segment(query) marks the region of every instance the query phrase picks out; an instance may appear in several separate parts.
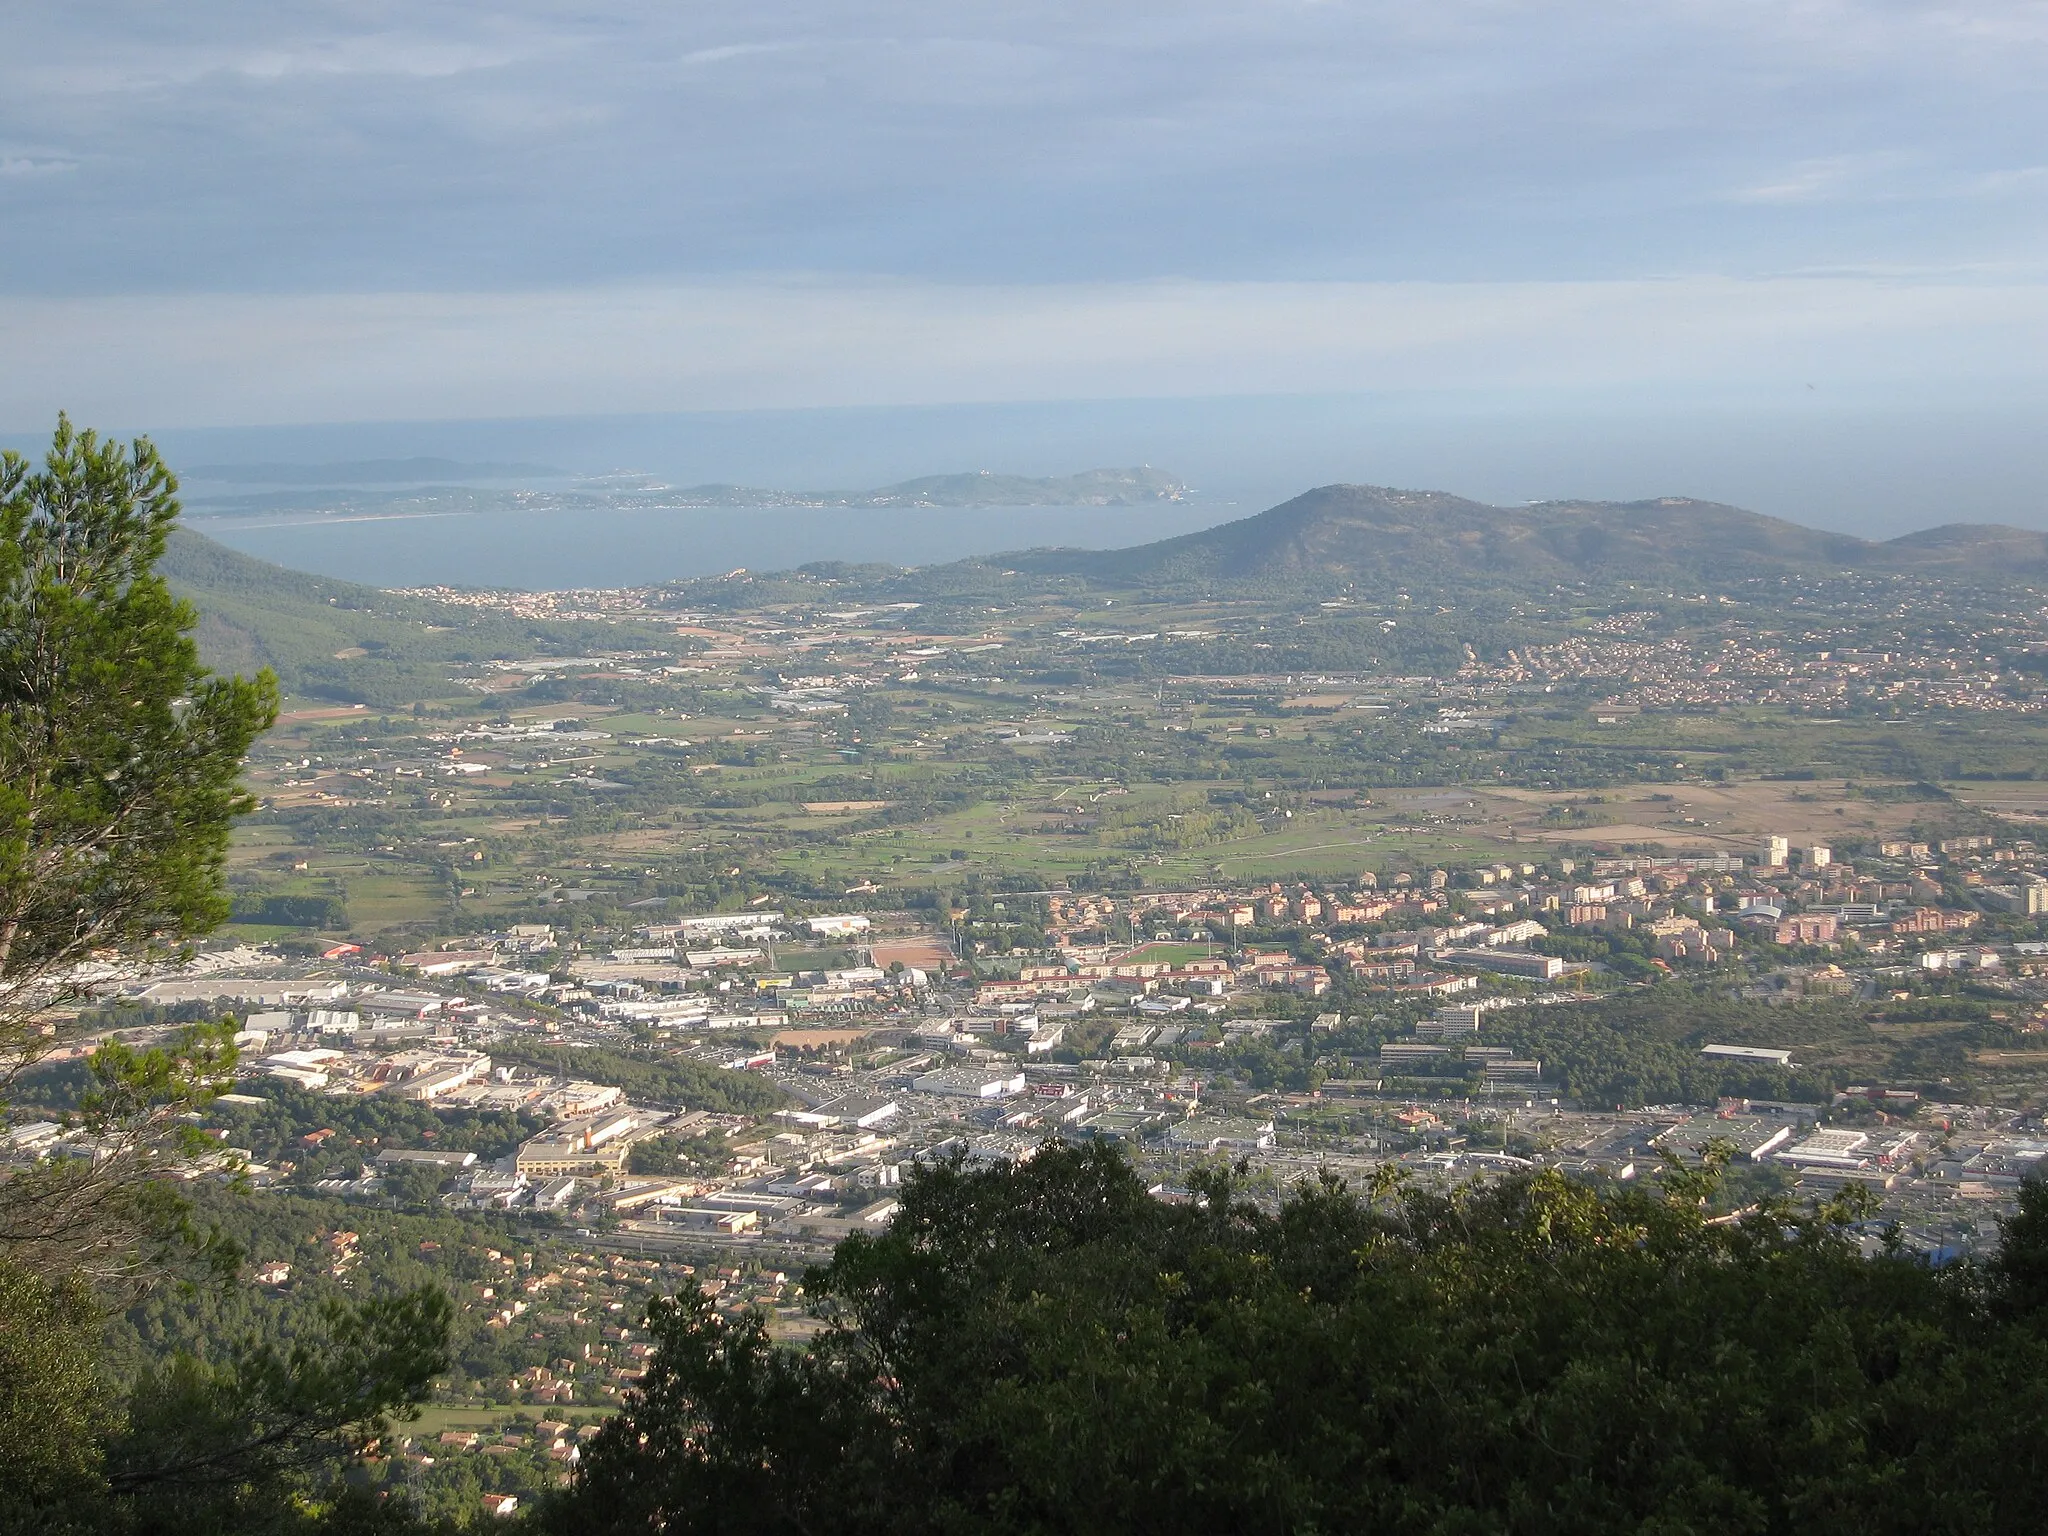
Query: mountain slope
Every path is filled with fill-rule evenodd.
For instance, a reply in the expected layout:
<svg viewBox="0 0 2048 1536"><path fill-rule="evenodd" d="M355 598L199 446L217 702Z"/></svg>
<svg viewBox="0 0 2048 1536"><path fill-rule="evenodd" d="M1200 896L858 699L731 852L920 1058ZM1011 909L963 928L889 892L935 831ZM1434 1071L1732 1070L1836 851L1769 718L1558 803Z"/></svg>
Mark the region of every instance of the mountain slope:
<svg viewBox="0 0 2048 1536"><path fill-rule="evenodd" d="M464 691L448 682L450 669L467 670L491 659L663 644L674 637L651 627L516 619L296 571L239 553L184 528L173 533L161 570L176 593L194 604L202 617L197 633L204 661L215 670L248 673L268 665L291 692L352 702L392 704Z"/></svg>
<svg viewBox="0 0 2048 1536"><path fill-rule="evenodd" d="M1679 497L1626 503L1568 501L1499 508L1442 493L1337 484L1319 488L1253 517L1157 543L1110 551L1037 550L1002 557L1014 569L1147 583L1181 580L1276 582L1308 579L1381 585L1504 586L1592 581L1715 582L1781 573L1853 569L2018 575L2048 572L2048 536L1989 525L1953 525L1879 543L1811 528L1726 505Z"/></svg>

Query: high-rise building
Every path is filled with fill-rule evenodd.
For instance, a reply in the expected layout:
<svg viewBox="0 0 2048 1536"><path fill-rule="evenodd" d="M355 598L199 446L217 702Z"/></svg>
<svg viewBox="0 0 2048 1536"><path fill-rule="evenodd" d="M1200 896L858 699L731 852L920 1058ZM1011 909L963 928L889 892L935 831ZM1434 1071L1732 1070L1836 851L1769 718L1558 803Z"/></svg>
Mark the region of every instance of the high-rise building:
<svg viewBox="0 0 2048 1536"><path fill-rule="evenodd" d="M1760 851L1760 861L1763 865L1771 867L1783 867L1789 863L1790 853L1790 845L1788 837L1780 835L1770 835L1765 838Z"/></svg>
<svg viewBox="0 0 2048 1536"><path fill-rule="evenodd" d="M1810 871L1828 867L1832 862L1832 849L1826 845L1814 844L1801 849L1801 858L1802 866Z"/></svg>

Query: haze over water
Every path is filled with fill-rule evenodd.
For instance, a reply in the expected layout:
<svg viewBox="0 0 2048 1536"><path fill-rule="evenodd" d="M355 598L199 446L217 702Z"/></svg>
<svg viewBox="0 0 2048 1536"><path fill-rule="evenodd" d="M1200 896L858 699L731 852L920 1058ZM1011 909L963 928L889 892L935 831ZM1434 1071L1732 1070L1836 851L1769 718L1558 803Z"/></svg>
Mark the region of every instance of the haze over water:
<svg viewBox="0 0 2048 1536"><path fill-rule="evenodd" d="M190 526L225 545L281 565L384 587L446 585L540 590L643 585L746 568L773 571L826 560L923 565L1041 545L1115 547L1188 533L1259 509L1221 503L1183 502L1131 507L1038 507L957 509L731 508L672 510L587 509L324 519L197 519Z"/></svg>

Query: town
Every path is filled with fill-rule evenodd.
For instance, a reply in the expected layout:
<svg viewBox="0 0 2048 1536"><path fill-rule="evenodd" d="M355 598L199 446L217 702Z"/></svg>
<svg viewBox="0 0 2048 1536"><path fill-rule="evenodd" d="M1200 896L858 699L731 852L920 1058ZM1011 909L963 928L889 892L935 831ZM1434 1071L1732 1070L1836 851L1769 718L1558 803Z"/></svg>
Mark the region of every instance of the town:
<svg viewBox="0 0 2048 1536"><path fill-rule="evenodd" d="M1939 1261L1989 1252L2048 1147L2048 800L2027 771L2045 608L1959 589L1955 634L1885 616L1933 600L1901 577L1743 583L1720 595L1565 599L1472 643L1462 621L1412 601L910 597L740 574L683 588L550 594L414 591L424 612L535 626L524 653L419 666L381 639L307 668L246 770L257 802L228 855L232 921L187 960L141 970L112 956L82 967L0 1142L16 1171L103 1155L77 1101L94 1050L172 1044L186 1028L231 1017L236 1079L194 1122L204 1144L177 1175L247 1245L247 1284L306 1306L369 1273L429 1277L457 1301L462 1341L428 1417L393 1450L420 1487L505 1512L559 1482L647 1364L646 1301L685 1288L796 1343L818 1329L801 1277L853 1233L883 1234L921 1168L1022 1166L1053 1145L1115 1144L1161 1202L1185 1200L1218 1168L1268 1206L1313 1181L1455 1192L1551 1169L1618 1189L1717 1164L1726 1210L1859 1206L1858 1241Z"/></svg>
<svg viewBox="0 0 2048 1536"><path fill-rule="evenodd" d="M1048 1138L1109 1138L1129 1147L1169 1193L1200 1158L1240 1160L1278 1184L1326 1168L1359 1179L1386 1165L1423 1180L1484 1178L1545 1163L1627 1180L1722 1141L1793 1196L1858 1182L1926 1252L1972 1249L2048 1146L2019 1080L2048 1057L2025 1043L2048 1022L2048 942L2003 936L2016 920L2048 914L2048 860L2030 843L1974 835L1935 845L1884 841L1852 862L1825 846L1769 837L1752 856L1619 857L1360 873L1346 885L1010 896L937 930L897 912L744 910L568 935L534 922L384 957L345 944L304 959L246 945L207 953L173 976L106 977L98 1021L234 1011L244 1079L223 1114L294 1089L306 1106L371 1096L538 1126L497 1159L422 1145L365 1145L308 1187L375 1203L395 1170L428 1175L449 1207L525 1213L643 1250L814 1253L848 1231L888 1220L904 1172L924 1159L1023 1159ZM1524 1044L1553 1010L1619 1010L1654 974L1693 979L1753 1008L1742 1039L1687 1041L1717 1093L1694 1105L1596 1103L1587 1064L1532 1055ZM1972 1088L1945 1099L1945 1081L1847 1081L1807 1015L1822 1001L1846 1013L1995 1020L2015 1044L1974 1052ZM775 1107L752 1113L690 1107L617 1071L639 1059L759 1080ZM227 1148L258 1186L292 1187L299 1159L336 1133L313 1125L272 1160ZM6 1133L16 1158L82 1152L55 1121L29 1121ZM1028 922L1035 944L994 954L979 932ZM1773 1009L1800 1019L1782 1041L1768 1034Z"/></svg>

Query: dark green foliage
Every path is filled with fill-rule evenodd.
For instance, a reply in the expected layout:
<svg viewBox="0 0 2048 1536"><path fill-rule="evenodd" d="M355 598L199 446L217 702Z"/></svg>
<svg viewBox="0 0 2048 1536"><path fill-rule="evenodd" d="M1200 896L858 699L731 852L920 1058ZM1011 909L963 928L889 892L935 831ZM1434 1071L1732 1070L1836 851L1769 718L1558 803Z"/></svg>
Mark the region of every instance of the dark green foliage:
<svg viewBox="0 0 2048 1536"><path fill-rule="evenodd" d="M7 1471L0 1479L0 1529L27 1522L33 1509L91 1483L100 1462L99 1434L106 1426L110 1405L95 1365L100 1306L89 1288L73 1276L53 1282L16 1264L0 1262L0 1411L0 1444L6 1445Z"/></svg>
<svg viewBox="0 0 2048 1536"><path fill-rule="evenodd" d="M8 1385L0 1426L10 1432L10 1458L0 1465L0 1523L9 1528L118 1532L300 1529L302 1497L330 1481L335 1462L421 1401L449 1362L450 1302L431 1277L405 1288L403 1265L380 1264L372 1292L317 1288L297 1308L262 1304L234 1279L250 1246L242 1191L192 1200L161 1176L167 1165L216 1152L217 1144L191 1123L232 1066L231 1023L189 1026L166 1047L140 1051L115 1042L93 1054L89 1083L74 1104L80 1126L110 1152L101 1158L54 1161L9 1174L0 1206L0 1366ZM154 1308L208 1311L212 1326L152 1330L154 1349L123 1347L124 1328L103 1333L107 1305L125 1296L142 1315Z"/></svg>
<svg viewBox="0 0 2048 1536"><path fill-rule="evenodd" d="M1666 1103L1710 1104L1725 1096L1823 1103L1844 1077L1826 1066L1805 1066L1789 1071L1767 1065L1702 1057L1699 1048L1709 1043L1788 1048L1800 1062L1838 1054L1870 1062L1853 1081L1872 1072L1919 1080L1913 1048L1900 1048L1879 1038L1855 1004L1823 1000L1788 1006L1732 1001L1708 984L1667 981L1601 1001L1504 1010L1487 1021L1488 1040L1544 1061L1546 1078L1557 1082L1568 1096L1590 1107ZM1618 953L1607 958L1611 967L1625 957Z"/></svg>
<svg viewBox="0 0 2048 1536"><path fill-rule="evenodd" d="M110 1374L122 1380L141 1376L166 1357L187 1353L216 1364L246 1347L287 1348L301 1336L319 1336L326 1307L367 1298L389 1298L426 1290L473 1296L481 1286L505 1286L533 1250L531 1233L522 1235L509 1219L475 1213L459 1216L439 1206L418 1213L283 1191L252 1197L223 1188L195 1195L202 1218L223 1228L247 1257L247 1268L284 1261L293 1269L283 1286L165 1286L135 1301L107 1324L106 1364ZM598 1337L598 1324L567 1317L513 1329L488 1326L488 1313L473 1307L457 1312L447 1334L450 1390L502 1397L512 1372L577 1353ZM353 1259L338 1263L324 1241L337 1230L357 1233Z"/></svg>
<svg viewBox="0 0 2048 1536"><path fill-rule="evenodd" d="M108 444L61 421L41 472L13 453L0 455L0 982L0 1066L10 1067L32 1048L22 1009L47 1004L65 969L98 950L179 943L210 930L229 914L222 876L230 825L253 804L239 784L240 761L277 710L273 680L208 676L190 634L198 618L155 571L178 513L174 480L150 443Z"/></svg>
<svg viewBox="0 0 2048 1536"><path fill-rule="evenodd" d="M803 1350L777 1350L754 1323L725 1323L693 1296L656 1306L650 1324L660 1348L638 1400L597 1440L550 1522L562 1532L1308 1532L2028 1532L2048 1519L2039 1430L2048 1407L2048 1342L2030 1255L2042 1213L2030 1199L2004 1268L1935 1270L1907 1257L1862 1258L1849 1232L1856 1201L1803 1218L1774 1207L1733 1222L1709 1219L1714 1169L1671 1173L1662 1192L1601 1192L1550 1173L1441 1197L1384 1187L1363 1198L1333 1181L1303 1186L1272 1212L1244 1202L1217 1176L1188 1204L1159 1203L1113 1151L1048 1149L1016 1168L939 1167L915 1180L889 1233L850 1238L806 1286L834 1326Z"/></svg>
<svg viewBox="0 0 2048 1536"><path fill-rule="evenodd" d="M483 1162L501 1157L541 1129L543 1122L533 1117L490 1111L439 1111L426 1104L377 1096L339 1098L309 1092L279 1080L263 1082L250 1096L263 1098L263 1104L213 1104L208 1111L208 1125L220 1128L229 1144L248 1150L259 1163L294 1162L298 1181L353 1175L385 1148L475 1152Z"/></svg>
<svg viewBox="0 0 2048 1536"><path fill-rule="evenodd" d="M343 899L326 895L266 894L247 892L236 896L233 901L232 920L236 922L269 925L303 927L328 930L343 930L349 925Z"/></svg>
<svg viewBox="0 0 2048 1536"><path fill-rule="evenodd" d="M108 1370L100 1328L108 1307L179 1279L196 1293L229 1285L241 1250L194 1209L172 1178L219 1150L192 1122L233 1076L233 1021L199 1021L144 1049L118 1039L101 1043L66 1107L94 1152L10 1170L0 1187L0 1521L8 1530L175 1532L304 1528L305 1503L348 1448L421 1400L445 1363L450 1304L440 1289L331 1300L312 1325L273 1345L213 1338L203 1356L174 1354L127 1382ZM61 419L41 473L14 454L0 455L0 1086L43 1050L45 1015L74 995L76 963L110 954L159 955L209 931L230 913L222 875L230 825L253 804L239 782L243 757L277 710L274 680L210 676L199 662L193 609L175 599L157 569L178 510L173 479L150 444L104 444Z"/></svg>
<svg viewBox="0 0 2048 1536"><path fill-rule="evenodd" d="M130 1393L124 1430L109 1449L108 1482L115 1497L148 1501L150 1526L195 1529L240 1529L285 1523L302 1488L298 1477L387 1432L392 1412L404 1413L424 1401L437 1375L445 1369L452 1308L445 1291L429 1286L352 1303L330 1298L288 1344L257 1344L212 1360L175 1353L145 1373Z"/></svg>
<svg viewBox="0 0 2048 1536"><path fill-rule="evenodd" d="M177 590L205 610L199 638L209 661L223 667L269 666L295 693L391 707L453 692L448 675L496 657L529 654L536 649L574 655L599 647L669 643L674 637L659 628L537 621L531 623L290 570L228 549L188 530L180 530L170 541L162 569Z"/></svg>
<svg viewBox="0 0 2048 1536"><path fill-rule="evenodd" d="M727 1113L762 1114L784 1105L789 1097L772 1082L746 1072L727 1070L693 1060L654 1051L623 1051L606 1048L549 1049L502 1041L493 1048L494 1059L548 1073L576 1077L624 1089L635 1101Z"/></svg>
<svg viewBox="0 0 2048 1536"><path fill-rule="evenodd" d="M191 1115L229 1082L235 1058L232 1022L188 1026L160 1046L139 1051L118 1040L105 1043L88 1060L89 1079L74 1104L75 1124L101 1151L97 1158L52 1158L12 1172L0 1185L0 1260L63 1285L74 1278L111 1287L146 1286L171 1271L194 1262L218 1272L231 1268L236 1256L191 1218L189 1206L164 1173L216 1149L190 1122Z"/></svg>
<svg viewBox="0 0 2048 1536"><path fill-rule="evenodd" d="M658 1136L634 1143L628 1155L628 1171L634 1174L653 1175L669 1175L722 1170L727 1164L729 1154L722 1134L694 1137Z"/></svg>
<svg viewBox="0 0 2048 1536"><path fill-rule="evenodd" d="M1001 556L1001 565L1041 576L1062 575L1142 585L1219 586L1277 591L1289 588L1394 590L1498 597L1506 589L1545 593L1560 583L1656 582L1694 584L1800 572L1940 570L1962 574L2037 575L2048 563L2048 541L2036 532L1958 524L1882 543L1820 531L1724 505L1676 498L1634 503L1558 502L1511 508L1481 505L1449 494L1357 485L1319 487L1260 514L1195 533L1117 551L1037 550Z"/></svg>

